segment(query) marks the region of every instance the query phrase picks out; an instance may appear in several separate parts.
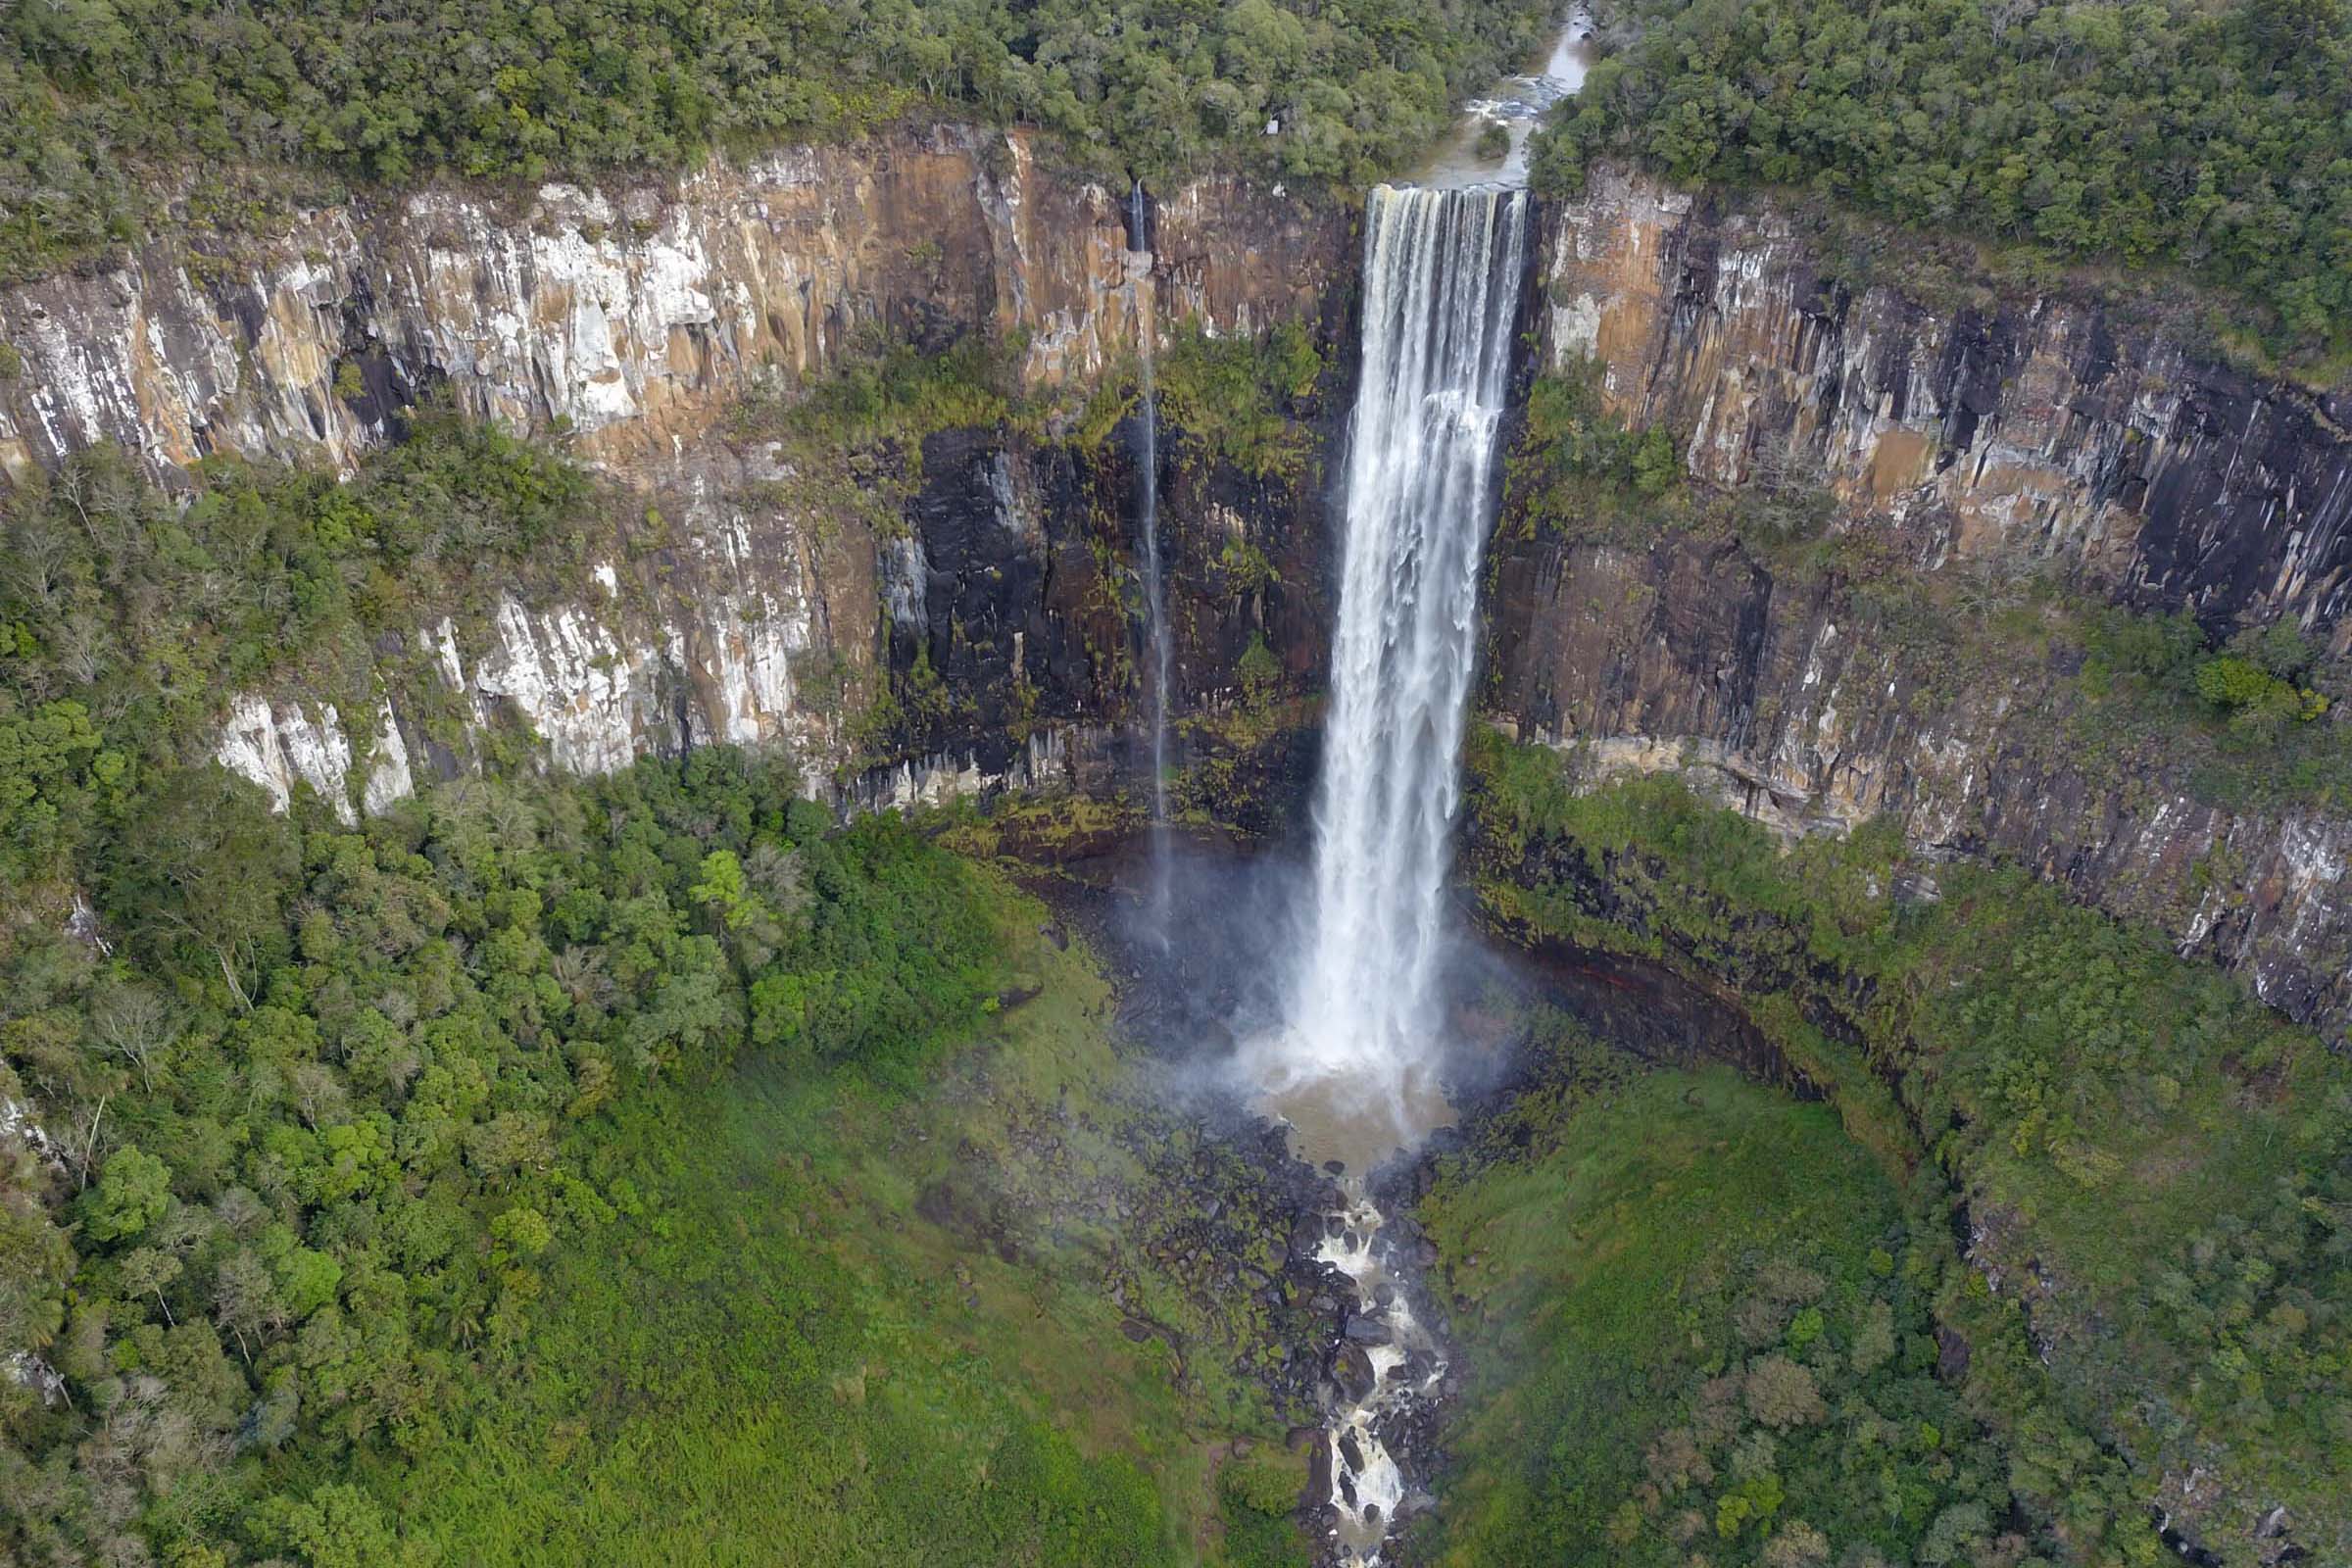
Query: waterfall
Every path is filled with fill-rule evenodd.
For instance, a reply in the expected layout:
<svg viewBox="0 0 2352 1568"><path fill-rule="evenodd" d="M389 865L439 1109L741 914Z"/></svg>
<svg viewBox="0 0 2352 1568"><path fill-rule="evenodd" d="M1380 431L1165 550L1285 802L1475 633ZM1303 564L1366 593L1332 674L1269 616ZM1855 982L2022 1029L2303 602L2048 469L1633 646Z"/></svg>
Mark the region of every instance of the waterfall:
<svg viewBox="0 0 2352 1568"><path fill-rule="evenodd" d="M1494 505L1495 433L1502 415L1524 257L1527 196L1497 187L1446 190L1380 187L1369 195L1365 222L1360 385L1349 430L1343 585L1315 821L1315 858L1306 948L1272 1068L1276 1093L1317 1083L1365 1117L1384 1116L1400 1143L1418 1130L1415 1102L1436 1095L1432 1057L1464 713L1475 655L1478 573Z"/></svg>
<svg viewBox="0 0 2352 1568"><path fill-rule="evenodd" d="M1151 732L1152 864L1148 910L1163 944L1167 939L1169 889L1167 827L1166 748L1171 637L1166 622L1165 594L1158 532L1158 464L1154 370L1155 325L1148 304L1152 262L1146 192L1138 179L1131 189L1129 217L1131 274L1136 315L1140 389L1139 527L1147 620L1146 652Z"/></svg>
<svg viewBox="0 0 2352 1568"><path fill-rule="evenodd" d="M1304 949L1282 1030L1254 1044L1247 1063L1310 1158L1339 1157L1345 1182L1316 1255L1348 1279L1357 1299L1329 1367L1338 1396L1326 1415L1333 1542L1339 1563L1371 1568L1410 1494L1402 1470L1382 1440L1402 1410L1438 1388L1446 1371L1442 1348L1414 1314L1366 1177L1379 1156L1414 1142L1446 1113L1437 1072L1446 907L1465 711L1476 650L1477 576L1494 503L1494 443L1503 409L1525 255L1528 198L1513 188L1379 188L1370 193L1365 217L1360 383L1349 428L1342 596L1315 819L1315 855Z"/></svg>

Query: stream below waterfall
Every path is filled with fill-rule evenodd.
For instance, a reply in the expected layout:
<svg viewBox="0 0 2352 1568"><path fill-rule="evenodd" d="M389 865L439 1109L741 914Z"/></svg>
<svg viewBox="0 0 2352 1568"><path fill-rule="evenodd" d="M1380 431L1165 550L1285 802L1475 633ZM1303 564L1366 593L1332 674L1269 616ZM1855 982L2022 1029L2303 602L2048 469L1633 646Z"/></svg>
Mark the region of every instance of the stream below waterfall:
<svg viewBox="0 0 2352 1568"><path fill-rule="evenodd" d="M1348 1206L1326 1217L1326 1235L1314 1257L1348 1278L1357 1297L1332 1362L1338 1396L1329 1429L1332 1505L1338 1517L1333 1536L1344 1563L1372 1563L1407 1502L1407 1480L1383 1439L1383 1425L1412 1399L1427 1398L1439 1389L1446 1370L1439 1345L1412 1310L1396 1247L1386 1233L1386 1218L1356 1180L1347 1184Z"/></svg>

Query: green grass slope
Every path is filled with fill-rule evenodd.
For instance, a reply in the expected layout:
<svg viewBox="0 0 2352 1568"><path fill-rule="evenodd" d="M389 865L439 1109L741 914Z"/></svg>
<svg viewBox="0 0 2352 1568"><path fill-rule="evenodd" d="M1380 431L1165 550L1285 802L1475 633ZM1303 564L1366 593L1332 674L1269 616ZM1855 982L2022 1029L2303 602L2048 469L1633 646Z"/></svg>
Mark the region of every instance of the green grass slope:
<svg viewBox="0 0 2352 1568"><path fill-rule="evenodd" d="M2002 1454L1934 1372L1938 1354L1931 1318L1934 1237L1916 1239L1893 1178L1843 1132L1831 1106L1799 1103L1723 1068L1633 1074L1623 1067L1571 1091L1554 1088L1525 1099L1439 1182L1421 1214L1446 1259L1458 1348L1468 1360L1471 1390L1455 1429L1455 1476L1434 1532L1434 1556L1445 1563L1738 1563L2017 1561L2019 1542L2003 1539L2009 1500Z"/></svg>

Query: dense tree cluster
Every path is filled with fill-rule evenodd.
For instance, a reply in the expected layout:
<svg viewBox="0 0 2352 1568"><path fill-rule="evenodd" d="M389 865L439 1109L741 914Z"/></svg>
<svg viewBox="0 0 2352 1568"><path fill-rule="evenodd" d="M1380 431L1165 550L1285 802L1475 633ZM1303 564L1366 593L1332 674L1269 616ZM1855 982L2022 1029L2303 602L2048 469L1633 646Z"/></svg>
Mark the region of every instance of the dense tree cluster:
<svg viewBox="0 0 2352 1568"><path fill-rule="evenodd" d="M2208 280L2248 292L2275 313L2274 342L2302 353L2344 347L2352 312L2352 12L2338 0L2242 0L2219 6L2180 0L1620 0L1607 14L1613 52L1598 64L1539 155L1539 182L1573 189L1593 157L1631 153L1676 177L1802 186L1911 221L2032 242L2067 258L2181 264Z"/></svg>
<svg viewBox="0 0 2352 1568"><path fill-rule="evenodd" d="M331 693L365 679L379 633L409 630L478 596L473 586L523 567L558 575L580 559L600 514L591 481L557 456L488 429L434 416L349 485L324 474L215 459L191 472L198 488L183 501L163 494L120 452L97 448L17 493L0 510L0 881L33 881L73 866L92 834L121 823L134 802L187 757L201 754L227 694L298 670Z"/></svg>
<svg viewBox="0 0 2352 1568"><path fill-rule="evenodd" d="M483 177L681 163L717 143L851 135L924 106L1045 126L1090 162L1167 172L1215 153L1302 177L1352 178L1396 164L1443 129L1452 101L1518 58L1549 20L1550 7L1523 0L1056 0L1010 6L984 0L495 0L483 5L445 0L268 0L227 9L194 0L44 0L0 11L0 276L133 233L144 216L138 165L188 157L313 162L356 178L400 181L440 170Z"/></svg>
<svg viewBox="0 0 2352 1568"><path fill-rule="evenodd" d="M112 950L57 927L18 931L5 956L0 1098L40 1107L43 1131L0 1133L0 1356L31 1355L65 1380L47 1400L33 1383L0 1376L0 1553L24 1562L141 1561L140 1541L203 1563L209 1550L291 1551L313 1562L391 1562L395 1554L325 1555L318 1545L381 1524L357 1494L268 1496L267 1457L287 1450L315 1465L374 1445L416 1458L444 1442L483 1369L501 1364L534 1320L542 1253L635 1211L628 1182L590 1179L601 1118L656 1084L709 1079L748 1045L805 1071L849 1067L885 1080L910 1072L994 999L995 909L960 862L885 819L838 835L784 763L711 751L569 788L449 785L356 832L270 814L259 792L213 767L179 772L129 811L93 877Z"/></svg>
<svg viewBox="0 0 2352 1568"><path fill-rule="evenodd" d="M0 513L0 1561L213 1563L247 1554L340 1562L399 1561L374 1505L346 1487L267 1499L266 1469L292 1453L315 1465L385 1446L413 1456L442 1442L468 1387L531 1322L540 1255L637 1202L626 1185L585 1175L603 1117L660 1086L710 1077L747 1047L797 1068L901 1080L994 996L995 910L959 861L881 823L836 834L786 760L711 751L573 788L462 781L351 832L307 794L290 819L208 759L225 694L295 674L329 692L366 678L385 634L474 600L477 577L565 571L606 519L591 481L557 456L483 428L428 416L354 480L218 460L191 473L192 493L167 497L121 455L100 449L15 492Z"/></svg>

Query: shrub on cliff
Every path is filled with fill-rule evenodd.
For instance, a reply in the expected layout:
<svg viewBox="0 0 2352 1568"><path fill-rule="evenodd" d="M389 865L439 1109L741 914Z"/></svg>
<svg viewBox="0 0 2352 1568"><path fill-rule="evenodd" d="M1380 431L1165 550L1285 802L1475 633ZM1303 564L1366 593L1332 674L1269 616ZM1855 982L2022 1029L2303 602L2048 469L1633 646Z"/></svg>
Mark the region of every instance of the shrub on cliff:
<svg viewBox="0 0 2352 1568"><path fill-rule="evenodd" d="M1298 321L1284 320L1260 338L1211 336L1188 321L1158 368L1162 415L1200 451L1258 478L1296 478L1306 457L1305 433L1294 417L1299 404L1312 395L1323 367L1309 330Z"/></svg>

